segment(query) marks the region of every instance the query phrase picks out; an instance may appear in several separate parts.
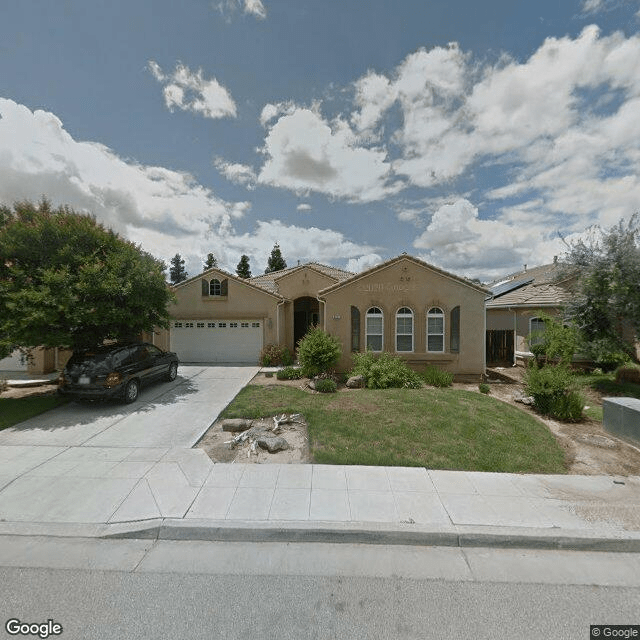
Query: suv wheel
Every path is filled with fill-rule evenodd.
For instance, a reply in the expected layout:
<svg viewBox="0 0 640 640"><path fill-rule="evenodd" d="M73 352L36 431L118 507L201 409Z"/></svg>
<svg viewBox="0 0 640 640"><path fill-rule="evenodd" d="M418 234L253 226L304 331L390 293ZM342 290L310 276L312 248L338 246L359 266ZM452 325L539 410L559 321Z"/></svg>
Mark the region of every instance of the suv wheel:
<svg viewBox="0 0 640 640"><path fill-rule="evenodd" d="M176 379L177 375L177 371L178 367L177 363L174 362L169 365L168 371L166 375L166 380L170 381L170 382Z"/></svg>
<svg viewBox="0 0 640 640"><path fill-rule="evenodd" d="M138 381L134 379L128 382L125 388L124 395L124 399L127 404L134 402L137 398L139 394L139 385Z"/></svg>

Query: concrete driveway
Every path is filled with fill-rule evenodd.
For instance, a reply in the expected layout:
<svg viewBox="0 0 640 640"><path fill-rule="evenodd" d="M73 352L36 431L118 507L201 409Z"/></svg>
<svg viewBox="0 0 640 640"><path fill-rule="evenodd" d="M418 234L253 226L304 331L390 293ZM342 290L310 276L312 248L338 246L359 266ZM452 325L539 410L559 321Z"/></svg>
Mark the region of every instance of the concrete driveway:
<svg viewBox="0 0 640 640"><path fill-rule="evenodd" d="M118 518L135 519L184 514L213 465L203 449L191 449L223 409L257 372L258 367L210 366L180 366L178 379L171 383L158 383L143 389L137 402L130 405L108 402L85 405L72 403L45 413L0 432L0 522L108 522L118 511Z"/></svg>
<svg viewBox="0 0 640 640"><path fill-rule="evenodd" d="M0 445L80 447L191 447L203 434L224 408L258 371L257 367L211 366L180 366L178 377L173 383L157 383L142 389L138 401L130 405L114 401L85 404L72 403L40 415L0 432Z"/></svg>

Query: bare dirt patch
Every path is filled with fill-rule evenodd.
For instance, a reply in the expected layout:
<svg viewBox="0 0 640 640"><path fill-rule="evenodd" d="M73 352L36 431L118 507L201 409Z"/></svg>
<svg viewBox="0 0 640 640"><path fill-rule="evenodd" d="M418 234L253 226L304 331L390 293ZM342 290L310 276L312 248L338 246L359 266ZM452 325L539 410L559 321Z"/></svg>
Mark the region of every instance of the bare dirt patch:
<svg viewBox="0 0 640 640"><path fill-rule="evenodd" d="M579 423L563 423L541 416L533 409L520 403L515 403L514 396L519 393L524 393L521 367L515 367L508 371L508 375L514 378L514 383L495 382L490 384L491 396L529 413L548 427L566 453L569 474L584 475L640 475L640 448L616 437L605 431L601 422L589 418ZM602 396L596 392L589 391L585 393L588 406L602 405ZM478 391L477 385L454 384L454 388L461 388L473 391Z"/></svg>
<svg viewBox="0 0 640 640"><path fill-rule="evenodd" d="M230 442L236 434L222 430L222 420L215 421L196 445L196 446L203 449L214 462L230 463L234 462L262 464L267 463L289 464L310 462L307 426L302 416L299 422L281 425L277 435L284 438L290 446L286 449L272 453L257 446L252 448L248 441L240 445L232 446ZM273 424L272 417L265 417L264 419L252 421L252 427L261 427L270 428Z"/></svg>

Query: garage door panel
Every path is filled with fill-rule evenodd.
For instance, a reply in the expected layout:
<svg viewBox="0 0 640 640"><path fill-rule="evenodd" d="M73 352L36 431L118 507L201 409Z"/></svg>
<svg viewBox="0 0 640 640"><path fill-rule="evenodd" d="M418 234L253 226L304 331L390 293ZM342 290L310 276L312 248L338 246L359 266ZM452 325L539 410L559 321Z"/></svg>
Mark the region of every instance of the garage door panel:
<svg viewBox="0 0 640 640"><path fill-rule="evenodd" d="M262 321L250 320L191 320L173 321L171 329L171 350L176 352L181 361L188 362L257 363L263 342L263 330Z"/></svg>

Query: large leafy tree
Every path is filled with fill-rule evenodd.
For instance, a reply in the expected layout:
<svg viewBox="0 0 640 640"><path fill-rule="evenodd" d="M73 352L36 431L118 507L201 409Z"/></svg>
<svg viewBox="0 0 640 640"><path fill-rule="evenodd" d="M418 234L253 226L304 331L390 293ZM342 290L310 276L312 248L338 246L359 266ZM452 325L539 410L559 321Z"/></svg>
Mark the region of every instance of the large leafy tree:
<svg viewBox="0 0 640 640"><path fill-rule="evenodd" d="M283 257L278 243L276 243L273 248L269 257L268 262L267 269L265 270L265 274L275 272L287 268L287 264Z"/></svg>
<svg viewBox="0 0 640 640"><path fill-rule="evenodd" d="M135 245L100 225L93 216L77 214L69 207L54 208L44 199L37 205L27 202L16 203L12 209L0 205L0 351L4 355L15 347L29 348L35 346L81 348L96 345L106 339L125 339L134 337L157 326L168 327L168 303L173 298L164 278L165 265Z"/></svg>
<svg viewBox="0 0 640 640"><path fill-rule="evenodd" d="M249 259L247 255L243 254L237 266L236 270L236 274L241 278L250 278L252 274L251 273Z"/></svg>
<svg viewBox="0 0 640 640"><path fill-rule="evenodd" d="M598 361L604 361L621 351L632 353L632 346L629 340L624 341L622 329L625 324L633 329L636 336L640 336L640 218L637 213L626 224L622 221L605 231L595 227L587 239L569 244L564 261L569 273L576 277L575 299L567 308L568 315L580 332L586 353Z"/></svg>
<svg viewBox="0 0 640 640"><path fill-rule="evenodd" d="M185 268L185 261L178 252L177 252L171 260L170 273L170 279L172 284L177 284L187 279L188 274Z"/></svg>
<svg viewBox="0 0 640 640"><path fill-rule="evenodd" d="M213 268L218 267L218 263L217 259L213 253L208 253L207 256L206 260L203 266L203 270L207 270Z"/></svg>

